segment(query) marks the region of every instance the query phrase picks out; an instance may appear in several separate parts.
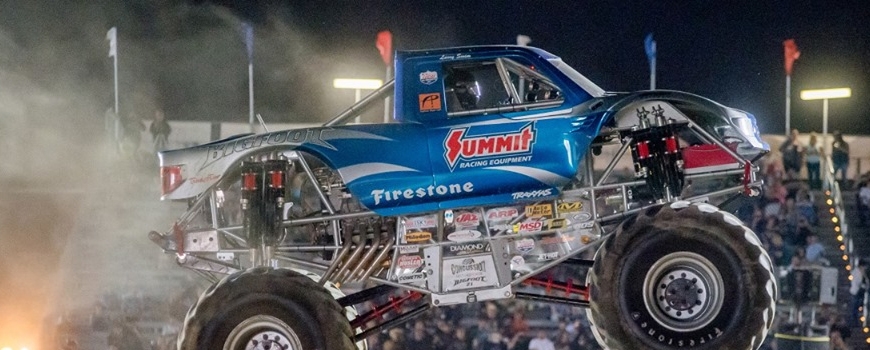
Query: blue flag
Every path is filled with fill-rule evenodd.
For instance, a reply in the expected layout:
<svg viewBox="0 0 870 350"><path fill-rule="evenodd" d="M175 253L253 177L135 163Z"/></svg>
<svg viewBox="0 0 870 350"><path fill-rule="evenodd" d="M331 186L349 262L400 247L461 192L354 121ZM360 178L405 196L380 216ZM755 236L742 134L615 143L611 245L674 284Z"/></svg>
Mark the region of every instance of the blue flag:
<svg viewBox="0 0 870 350"><path fill-rule="evenodd" d="M648 33L644 41L644 46L646 54L650 62L654 62L656 59L656 43L653 39L653 33Z"/></svg>
<svg viewBox="0 0 870 350"><path fill-rule="evenodd" d="M254 46L253 48L254 42L253 26L248 22L242 22L242 29L247 52L249 62L252 62L253 58Z"/></svg>

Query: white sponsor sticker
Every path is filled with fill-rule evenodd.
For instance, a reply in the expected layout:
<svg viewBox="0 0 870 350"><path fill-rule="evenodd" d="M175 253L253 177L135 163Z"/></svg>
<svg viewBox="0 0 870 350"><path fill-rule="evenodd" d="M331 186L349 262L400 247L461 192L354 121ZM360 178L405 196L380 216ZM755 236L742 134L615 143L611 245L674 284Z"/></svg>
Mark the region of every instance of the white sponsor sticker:
<svg viewBox="0 0 870 350"><path fill-rule="evenodd" d="M447 236L447 239L454 242L461 242L478 239L482 236L481 232L474 230L462 230L451 233Z"/></svg>
<svg viewBox="0 0 870 350"><path fill-rule="evenodd" d="M398 278L398 282L401 283L413 283L425 280L426 276L426 274L422 272L416 272L418 273L414 273L399 275Z"/></svg>
<svg viewBox="0 0 870 350"><path fill-rule="evenodd" d="M516 250L522 254L525 254L531 251L535 248L535 242L532 238L528 238L526 239L522 239L515 241L515 244Z"/></svg>
<svg viewBox="0 0 870 350"><path fill-rule="evenodd" d="M409 254L418 253L421 246L417 245L406 245L404 246L400 246L399 245L398 250L400 254Z"/></svg>

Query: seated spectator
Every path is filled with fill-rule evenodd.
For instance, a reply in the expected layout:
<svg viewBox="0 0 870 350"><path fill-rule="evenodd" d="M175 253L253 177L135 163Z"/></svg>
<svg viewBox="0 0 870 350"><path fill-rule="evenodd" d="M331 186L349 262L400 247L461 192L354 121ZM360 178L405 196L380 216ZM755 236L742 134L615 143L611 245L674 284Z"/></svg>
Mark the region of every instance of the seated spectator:
<svg viewBox="0 0 870 350"><path fill-rule="evenodd" d="M555 350L555 344L547 337L547 333L543 330L539 330L535 338L530 341L529 345L528 350Z"/></svg>
<svg viewBox="0 0 870 350"><path fill-rule="evenodd" d="M816 208L811 195L806 189L802 188L796 193L796 200L795 205L798 213L803 217L807 219L810 224L814 226L818 224L818 216Z"/></svg>
<svg viewBox="0 0 870 350"><path fill-rule="evenodd" d="M815 264L828 265L828 261L824 256L825 249L823 245L818 241L818 237L813 233L812 233L807 236L806 241L807 244L805 249L806 251L806 262L810 264Z"/></svg>

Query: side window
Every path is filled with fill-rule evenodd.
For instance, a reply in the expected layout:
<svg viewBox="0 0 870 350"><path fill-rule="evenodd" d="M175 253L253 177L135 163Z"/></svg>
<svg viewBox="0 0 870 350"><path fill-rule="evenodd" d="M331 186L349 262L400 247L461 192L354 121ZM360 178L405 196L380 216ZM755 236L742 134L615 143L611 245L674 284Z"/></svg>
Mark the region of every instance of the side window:
<svg viewBox="0 0 870 350"><path fill-rule="evenodd" d="M476 114L497 113L548 107L561 104L563 100L561 92L551 80L530 67L507 58L499 58L491 61L466 62L444 66L446 76L444 80L446 101L449 116L460 116Z"/></svg>
<svg viewBox="0 0 870 350"><path fill-rule="evenodd" d="M445 91L448 113L484 110L497 107L508 101L510 96L505 88L494 61L486 61L469 64L454 65L445 69L446 75L445 80Z"/></svg>

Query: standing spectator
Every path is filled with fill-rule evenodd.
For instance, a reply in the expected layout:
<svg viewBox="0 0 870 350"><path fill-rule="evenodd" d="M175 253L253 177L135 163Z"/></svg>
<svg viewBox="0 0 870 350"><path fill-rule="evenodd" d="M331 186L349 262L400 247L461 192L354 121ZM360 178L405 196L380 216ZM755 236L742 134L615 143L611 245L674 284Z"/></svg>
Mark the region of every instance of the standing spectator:
<svg viewBox="0 0 870 350"><path fill-rule="evenodd" d="M480 344L480 350L508 350L507 341L506 339L503 339L502 334L498 330L494 330L496 331L491 332L485 341Z"/></svg>
<svg viewBox="0 0 870 350"><path fill-rule="evenodd" d="M811 190L817 190L821 189L820 167L822 151L817 145L818 140L816 134L812 133L809 140L809 145L805 148L805 152L806 165L808 173L808 180Z"/></svg>
<svg viewBox="0 0 870 350"><path fill-rule="evenodd" d="M122 121L123 135L121 142L121 150L123 155L130 159L135 159L137 158L141 140L141 132L145 131L145 126L141 119L135 112L130 112Z"/></svg>
<svg viewBox="0 0 870 350"><path fill-rule="evenodd" d="M834 169L834 175L835 179L840 171L840 186L847 186L847 173L849 158L849 145L843 139L841 131L834 131L833 136L834 140L831 146L831 156Z"/></svg>
<svg viewBox="0 0 870 350"><path fill-rule="evenodd" d="M540 330L535 338L530 341L529 345L528 350L555 350L555 346L553 342L548 338L546 332L542 330Z"/></svg>
<svg viewBox="0 0 870 350"><path fill-rule="evenodd" d="M803 145L799 142L798 137L799 133L797 129L792 129L792 130L789 136L781 145L779 149L782 154L783 166L788 180L793 180L798 178L801 168L802 158L804 150Z"/></svg>
<svg viewBox="0 0 870 350"><path fill-rule="evenodd" d="M870 215L870 180L865 180L862 184L861 182L859 189L857 197L857 208L859 215L860 224L863 226L867 224L868 218Z"/></svg>
<svg viewBox="0 0 870 350"><path fill-rule="evenodd" d="M864 303L864 297L867 290L868 283L868 279L866 271L867 260L858 260L851 272L851 279L849 292L851 296L851 300L848 312L848 325L852 327L860 326L860 314L859 309Z"/></svg>
<svg viewBox="0 0 870 350"><path fill-rule="evenodd" d="M160 108L155 111L154 119L149 128L154 144L154 152L165 150L168 144L168 138L171 132L171 128L169 124L165 119L165 114Z"/></svg>

